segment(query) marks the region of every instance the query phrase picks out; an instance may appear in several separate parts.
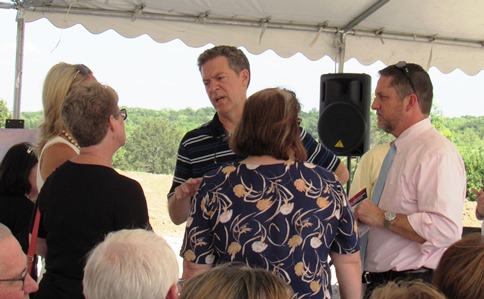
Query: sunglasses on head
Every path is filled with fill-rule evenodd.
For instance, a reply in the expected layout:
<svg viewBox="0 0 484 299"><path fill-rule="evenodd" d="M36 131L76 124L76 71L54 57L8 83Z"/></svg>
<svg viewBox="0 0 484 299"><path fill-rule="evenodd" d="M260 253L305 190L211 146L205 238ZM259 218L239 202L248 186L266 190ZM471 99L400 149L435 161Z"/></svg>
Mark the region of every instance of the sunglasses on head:
<svg viewBox="0 0 484 299"><path fill-rule="evenodd" d="M405 61L401 61L394 65L393 66L398 69L404 74L411 86L413 93L416 93L416 89L414 84L411 78L411 74L407 64Z"/></svg>
<svg viewBox="0 0 484 299"><path fill-rule="evenodd" d="M75 80L78 75L79 74L80 74L85 77L86 77L93 73L92 72L88 67L83 64L80 64L76 65L76 72L73 78L73 82Z"/></svg>

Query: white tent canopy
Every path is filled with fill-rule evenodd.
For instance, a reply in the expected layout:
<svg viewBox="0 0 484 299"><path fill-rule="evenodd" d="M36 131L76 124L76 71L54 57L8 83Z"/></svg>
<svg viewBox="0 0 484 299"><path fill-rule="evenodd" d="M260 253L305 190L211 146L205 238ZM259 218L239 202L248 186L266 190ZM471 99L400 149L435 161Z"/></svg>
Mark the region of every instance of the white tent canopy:
<svg viewBox="0 0 484 299"><path fill-rule="evenodd" d="M337 63L341 73L345 61L355 57L360 63L367 65L379 60L388 65L403 60L418 63L427 68L434 66L446 74L458 68L471 76L484 69L484 0L315 0L99 0L12 0L7 2L0 0L0 8L13 8L18 10L19 32L23 29L23 22L31 22L45 17L58 28L66 28L80 23L93 34L113 29L125 37L134 37L146 34L159 42L166 42L178 38L190 46L199 47L208 43L242 46L255 55L271 49L284 58L300 52L310 59L315 60L328 55ZM21 70L21 49L17 56L17 67ZM18 42L21 48L22 36Z"/></svg>
<svg viewBox="0 0 484 299"><path fill-rule="evenodd" d="M283 57L288 57L300 52L310 59L315 60L328 55L338 62L354 58L365 65L380 60L388 65L404 59L415 62L427 67L434 66L446 74L458 67L471 76L484 69L484 1L480 0L386 0L382 1L370 0L242 0L39 0L24 0L19 5L25 12L25 21L29 22L46 17L57 27L66 28L80 23L92 33L100 33L112 28L125 37L135 37L146 33L158 42L166 42L178 38L190 46L198 47L210 43L242 46L255 55L271 49ZM338 61L338 55L340 47L344 47L344 60ZM365 12L373 6L376 11L366 16Z"/></svg>

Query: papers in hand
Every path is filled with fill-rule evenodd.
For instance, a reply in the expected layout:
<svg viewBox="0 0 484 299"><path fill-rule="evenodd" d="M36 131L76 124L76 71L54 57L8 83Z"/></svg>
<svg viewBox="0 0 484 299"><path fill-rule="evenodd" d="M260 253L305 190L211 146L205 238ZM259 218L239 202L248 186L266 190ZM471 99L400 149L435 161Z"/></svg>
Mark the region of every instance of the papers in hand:
<svg viewBox="0 0 484 299"><path fill-rule="evenodd" d="M357 193L351 198L350 197L349 201L351 207L351 209L354 213L355 208L363 201L368 199L366 188L363 188L362 190ZM357 221L359 237L361 238L364 235L370 230L370 226L361 222L362 221Z"/></svg>

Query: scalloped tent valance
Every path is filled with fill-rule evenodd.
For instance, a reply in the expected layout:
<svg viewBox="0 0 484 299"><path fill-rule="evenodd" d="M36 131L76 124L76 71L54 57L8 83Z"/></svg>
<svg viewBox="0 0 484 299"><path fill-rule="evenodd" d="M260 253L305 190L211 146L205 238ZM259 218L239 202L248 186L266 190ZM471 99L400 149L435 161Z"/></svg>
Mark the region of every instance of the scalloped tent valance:
<svg viewBox="0 0 484 299"><path fill-rule="evenodd" d="M338 64L338 72L344 72L344 61L354 58L363 64L368 65L378 60L387 65L403 60L420 64L428 69L433 66L446 74L458 68L469 75L474 75L484 69L484 0L456 0L314 0L195 0L6 0L0 0L0 8L12 8L18 10L19 29L26 23L45 18L60 29L80 24L94 34L111 29L126 37L135 37L146 34L158 42L166 42L178 38L190 46L197 47L210 43L242 46L255 55L270 49L285 58L300 52L313 61L328 55ZM19 43L17 53L16 80L14 106L14 117L19 115L21 76L21 61L23 45Z"/></svg>
<svg viewBox="0 0 484 299"><path fill-rule="evenodd" d="M243 46L252 53L257 54L271 49L283 57L290 57L299 51L313 61L327 55L340 64L355 57L359 62L367 65L379 60L386 64L391 64L401 60L416 62L428 68L434 66L446 74L457 68L472 76L484 69L484 1L478 0L457 1L453 0L407 0L403 1L377 0L304 0L298 1L284 0L117 0L23 0L17 7L24 11L25 22L31 22L41 18L46 18L57 27L66 28L80 23L92 33L99 33L112 28L125 37L133 37L145 34L162 43L178 38L190 46L200 46L209 43Z"/></svg>

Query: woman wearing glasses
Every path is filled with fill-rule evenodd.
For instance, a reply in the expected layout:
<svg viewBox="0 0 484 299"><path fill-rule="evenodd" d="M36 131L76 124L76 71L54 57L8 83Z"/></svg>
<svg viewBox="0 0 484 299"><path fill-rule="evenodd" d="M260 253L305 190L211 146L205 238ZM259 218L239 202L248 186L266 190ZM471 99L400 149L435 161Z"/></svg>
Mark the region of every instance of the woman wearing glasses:
<svg viewBox="0 0 484 299"><path fill-rule="evenodd" d="M332 173L317 165L306 162L306 152L299 136L298 116L300 105L294 93L285 89L271 88L253 94L245 103L241 120L230 140L229 145L235 153L246 158L240 162L228 164L205 174L198 191L192 201L181 254L184 258L183 278L190 279L217 265L228 262L243 262L251 266L262 267L283 278L294 290L294 298L329 298L331 294L331 274L328 261L330 255L335 266L343 298L360 298L361 286L361 272L358 239L355 222L342 186Z"/></svg>
<svg viewBox="0 0 484 299"><path fill-rule="evenodd" d="M63 164L50 175L40 193L37 203L41 216L37 253L46 257L46 271L40 283L36 298L40 299L47 298L53 299L60 298L79 299L84 298L82 288L83 270L86 254L110 232L128 228L151 228L149 223L146 199L139 183L116 172L112 166L112 156L125 142L126 138L124 122L127 116L126 111L118 109L118 98L116 92L111 88L94 81L89 84L80 85L71 89L62 106L62 119L80 146L80 153Z"/></svg>
<svg viewBox="0 0 484 299"><path fill-rule="evenodd" d="M61 62L53 66L49 71L44 81L42 101L43 105L44 119L40 126L40 140L36 147L37 156L39 157L39 164L37 172L37 185L40 190L47 177L59 166L63 163L79 153L79 146L66 127L61 117L61 106L67 94L73 87L96 80L91 70L84 65L80 64L74 65Z"/></svg>

